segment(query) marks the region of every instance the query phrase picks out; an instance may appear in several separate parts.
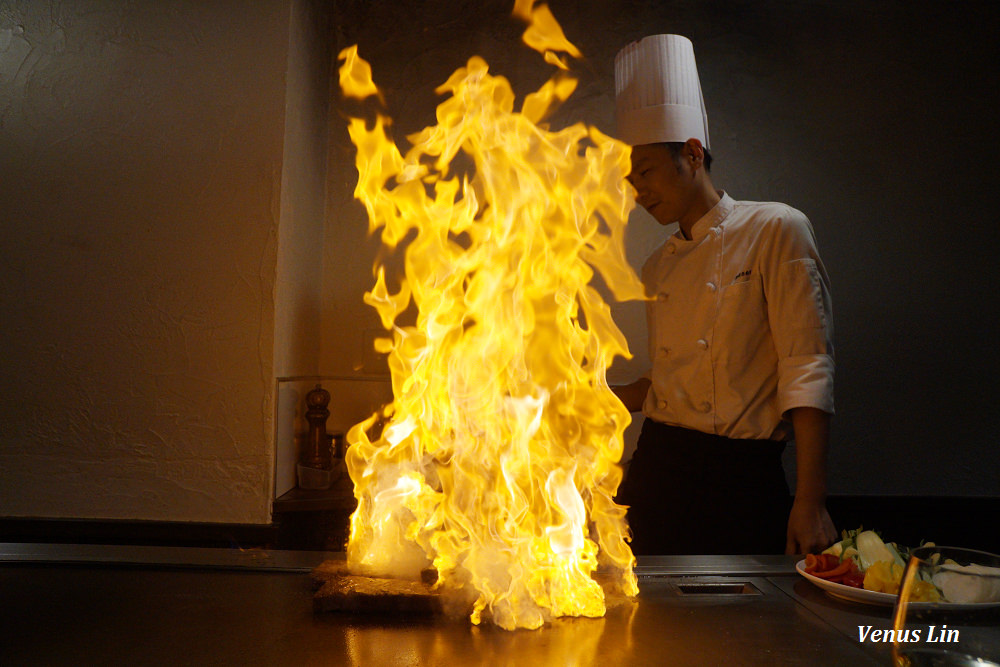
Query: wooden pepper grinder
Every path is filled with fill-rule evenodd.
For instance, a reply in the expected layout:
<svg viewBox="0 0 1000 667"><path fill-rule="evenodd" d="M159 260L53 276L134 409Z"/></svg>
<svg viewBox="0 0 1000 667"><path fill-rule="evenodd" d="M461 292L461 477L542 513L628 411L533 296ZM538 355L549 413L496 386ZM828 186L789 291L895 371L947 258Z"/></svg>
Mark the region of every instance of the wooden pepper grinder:
<svg viewBox="0 0 1000 667"><path fill-rule="evenodd" d="M327 407L330 400L330 393L317 384L315 388L307 394L306 399L307 410L306 417L309 424L309 431L301 459L301 465L323 470L330 470L332 466L331 455L331 437L326 434L326 422L330 413Z"/></svg>

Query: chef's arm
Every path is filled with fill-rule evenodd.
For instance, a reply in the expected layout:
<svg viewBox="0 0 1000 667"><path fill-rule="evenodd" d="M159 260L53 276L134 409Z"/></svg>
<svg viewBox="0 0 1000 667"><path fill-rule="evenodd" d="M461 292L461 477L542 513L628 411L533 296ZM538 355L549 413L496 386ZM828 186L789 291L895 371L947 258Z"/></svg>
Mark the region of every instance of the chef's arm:
<svg viewBox="0 0 1000 667"><path fill-rule="evenodd" d="M611 386L612 390L630 412L638 412L642 410L642 407L651 384L650 378L643 377L630 384Z"/></svg>
<svg viewBox="0 0 1000 667"><path fill-rule="evenodd" d="M799 407L789 411L794 430L797 456L797 473L796 492L788 523L785 553L790 554L818 553L836 540L837 534L826 507L827 454L830 428L830 415L820 409L811 407Z"/></svg>

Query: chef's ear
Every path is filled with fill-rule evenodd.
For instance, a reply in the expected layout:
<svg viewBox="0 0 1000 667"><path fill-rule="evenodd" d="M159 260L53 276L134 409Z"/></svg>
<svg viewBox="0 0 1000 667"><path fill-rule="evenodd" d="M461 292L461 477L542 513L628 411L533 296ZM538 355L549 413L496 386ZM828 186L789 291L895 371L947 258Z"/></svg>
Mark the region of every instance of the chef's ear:
<svg viewBox="0 0 1000 667"><path fill-rule="evenodd" d="M699 168L704 165L705 155L705 150L698 138L689 138L684 145L683 153L685 158L692 168Z"/></svg>

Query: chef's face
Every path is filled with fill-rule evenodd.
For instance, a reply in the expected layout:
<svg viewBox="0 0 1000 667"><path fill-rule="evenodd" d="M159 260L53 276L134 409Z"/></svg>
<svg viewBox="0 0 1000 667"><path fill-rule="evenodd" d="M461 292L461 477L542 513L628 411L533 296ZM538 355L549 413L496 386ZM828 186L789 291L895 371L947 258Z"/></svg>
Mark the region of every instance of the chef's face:
<svg viewBox="0 0 1000 667"><path fill-rule="evenodd" d="M690 205L693 189L693 172L683 151L676 160L670 148L662 144L646 144L633 147L631 155L631 171L627 179L635 188L637 192L636 200L642 206L662 225L668 225L681 219Z"/></svg>

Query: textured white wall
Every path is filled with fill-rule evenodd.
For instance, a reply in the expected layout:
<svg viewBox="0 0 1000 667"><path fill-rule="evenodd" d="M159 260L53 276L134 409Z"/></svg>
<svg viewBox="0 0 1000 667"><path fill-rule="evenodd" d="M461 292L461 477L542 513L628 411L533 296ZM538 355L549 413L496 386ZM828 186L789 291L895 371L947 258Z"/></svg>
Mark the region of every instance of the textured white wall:
<svg viewBox="0 0 1000 667"><path fill-rule="evenodd" d="M0 515L253 523L268 522L272 471L276 271L290 11L288 1L234 2L76 0L72 2L0 2L0 320Z"/></svg>
<svg viewBox="0 0 1000 667"><path fill-rule="evenodd" d="M320 330L322 255L325 220L331 52L328 19L321 0L291 0L285 116L284 154L281 184L281 206L278 242L274 373L278 377L317 374L321 334Z"/></svg>

